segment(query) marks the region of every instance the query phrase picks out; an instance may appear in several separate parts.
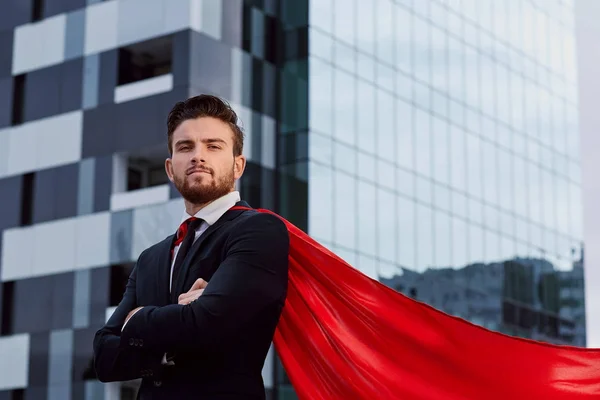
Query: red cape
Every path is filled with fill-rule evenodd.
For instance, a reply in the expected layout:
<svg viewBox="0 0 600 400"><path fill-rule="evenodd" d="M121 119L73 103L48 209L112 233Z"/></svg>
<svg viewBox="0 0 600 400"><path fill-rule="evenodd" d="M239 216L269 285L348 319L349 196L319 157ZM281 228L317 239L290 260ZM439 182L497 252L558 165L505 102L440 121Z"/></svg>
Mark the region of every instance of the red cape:
<svg viewBox="0 0 600 400"><path fill-rule="evenodd" d="M289 274L288 296L274 339L276 349L299 398L312 400L399 399L455 400L563 399L600 399L600 350L553 345L501 334L449 315L410 298L368 277L319 244L288 221L280 217L286 223L290 237ZM260 209L256 211L273 213L267 210Z"/></svg>

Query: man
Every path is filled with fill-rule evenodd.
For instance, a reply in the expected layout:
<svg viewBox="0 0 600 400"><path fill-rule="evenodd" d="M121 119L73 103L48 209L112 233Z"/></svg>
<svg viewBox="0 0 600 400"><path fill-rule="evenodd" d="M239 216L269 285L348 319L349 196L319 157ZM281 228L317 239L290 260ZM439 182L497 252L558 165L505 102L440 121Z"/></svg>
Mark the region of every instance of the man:
<svg viewBox="0 0 600 400"><path fill-rule="evenodd" d="M265 399L265 394L261 371L287 296L289 238L286 226L277 216L252 210L231 209L235 206L248 207L235 190L235 181L243 175L246 161L243 155L243 133L238 126L236 113L218 97L201 95L176 104L168 115L168 146L171 157L165 161L166 173L184 199L185 210L181 225L177 232L142 252L129 278L122 301L104 327L97 332L94 342L95 366L99 380L105 382L142 378L138 399L208 399Z"/></svg>

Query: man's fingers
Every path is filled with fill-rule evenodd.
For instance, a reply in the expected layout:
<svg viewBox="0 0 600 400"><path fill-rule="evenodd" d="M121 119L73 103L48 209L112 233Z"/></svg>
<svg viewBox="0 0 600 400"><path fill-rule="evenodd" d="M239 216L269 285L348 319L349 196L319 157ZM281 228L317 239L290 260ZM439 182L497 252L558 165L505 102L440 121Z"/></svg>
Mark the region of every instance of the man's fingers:
<svg viewBox="0 0 600 400"><path fill-rule="evenodd" d="M194 291L181 294L178 299L178 304L180 304L184 305L188 304L202 295L204 289L199 289Z"/></svg>
<svg viewBox="0 0 600 400"><path fill-rule="evenodd" d="M200 289L204 289L207 285L208 283L204 280L202 278L198 278L194 283L188 293L192 291Z"/></svg>

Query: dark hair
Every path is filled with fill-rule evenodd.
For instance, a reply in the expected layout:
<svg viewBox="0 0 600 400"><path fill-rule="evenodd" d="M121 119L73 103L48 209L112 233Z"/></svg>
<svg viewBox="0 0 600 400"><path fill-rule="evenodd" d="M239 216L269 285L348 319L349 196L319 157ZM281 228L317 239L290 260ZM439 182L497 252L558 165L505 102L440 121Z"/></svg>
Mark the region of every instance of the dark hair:
<svg viewBox="0 0 600 400"><path fill-rule="evenodd" d="M203 94L176 103L169 113L167 122L168 136L168 146L170 154L173 154L172 136L174 132L180 124L187 120L203 117L212 117L220 120L228 124L233 132L233 150L234 156L242 155L244 136L242 129L238 125L238 116L227 102L215 96Z"/></svg>

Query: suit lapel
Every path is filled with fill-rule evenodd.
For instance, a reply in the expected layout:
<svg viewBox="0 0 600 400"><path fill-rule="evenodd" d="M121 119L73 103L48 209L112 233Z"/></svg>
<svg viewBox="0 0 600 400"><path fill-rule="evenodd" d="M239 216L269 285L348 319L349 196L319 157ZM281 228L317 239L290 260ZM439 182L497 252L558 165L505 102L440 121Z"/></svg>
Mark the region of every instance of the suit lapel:
<svg viewBox="0 0 600 400"><path fill-rule="evenodd" d="M163 304L159 305L166 305L171 303L169 283L170 283L171 264L172 262L171 251L175 239L175 235L171 235L164 240L160 245L159 252L158 268L157 287L157 296Z"/></svg>
<svg viewBox="0 0 600 400"><path fill-rule="evenodd" d="M188 254L181 267L178 281L173 283L172 298L177 298L183 291L183 286L186 280L190 262L202 246L211 235L222 227L228 222L234 219L246 210L229 210L218 220L205 231L194 243L190 249ZM235 206L249 207L249 205L244 201L239 201Z"/></svg>

